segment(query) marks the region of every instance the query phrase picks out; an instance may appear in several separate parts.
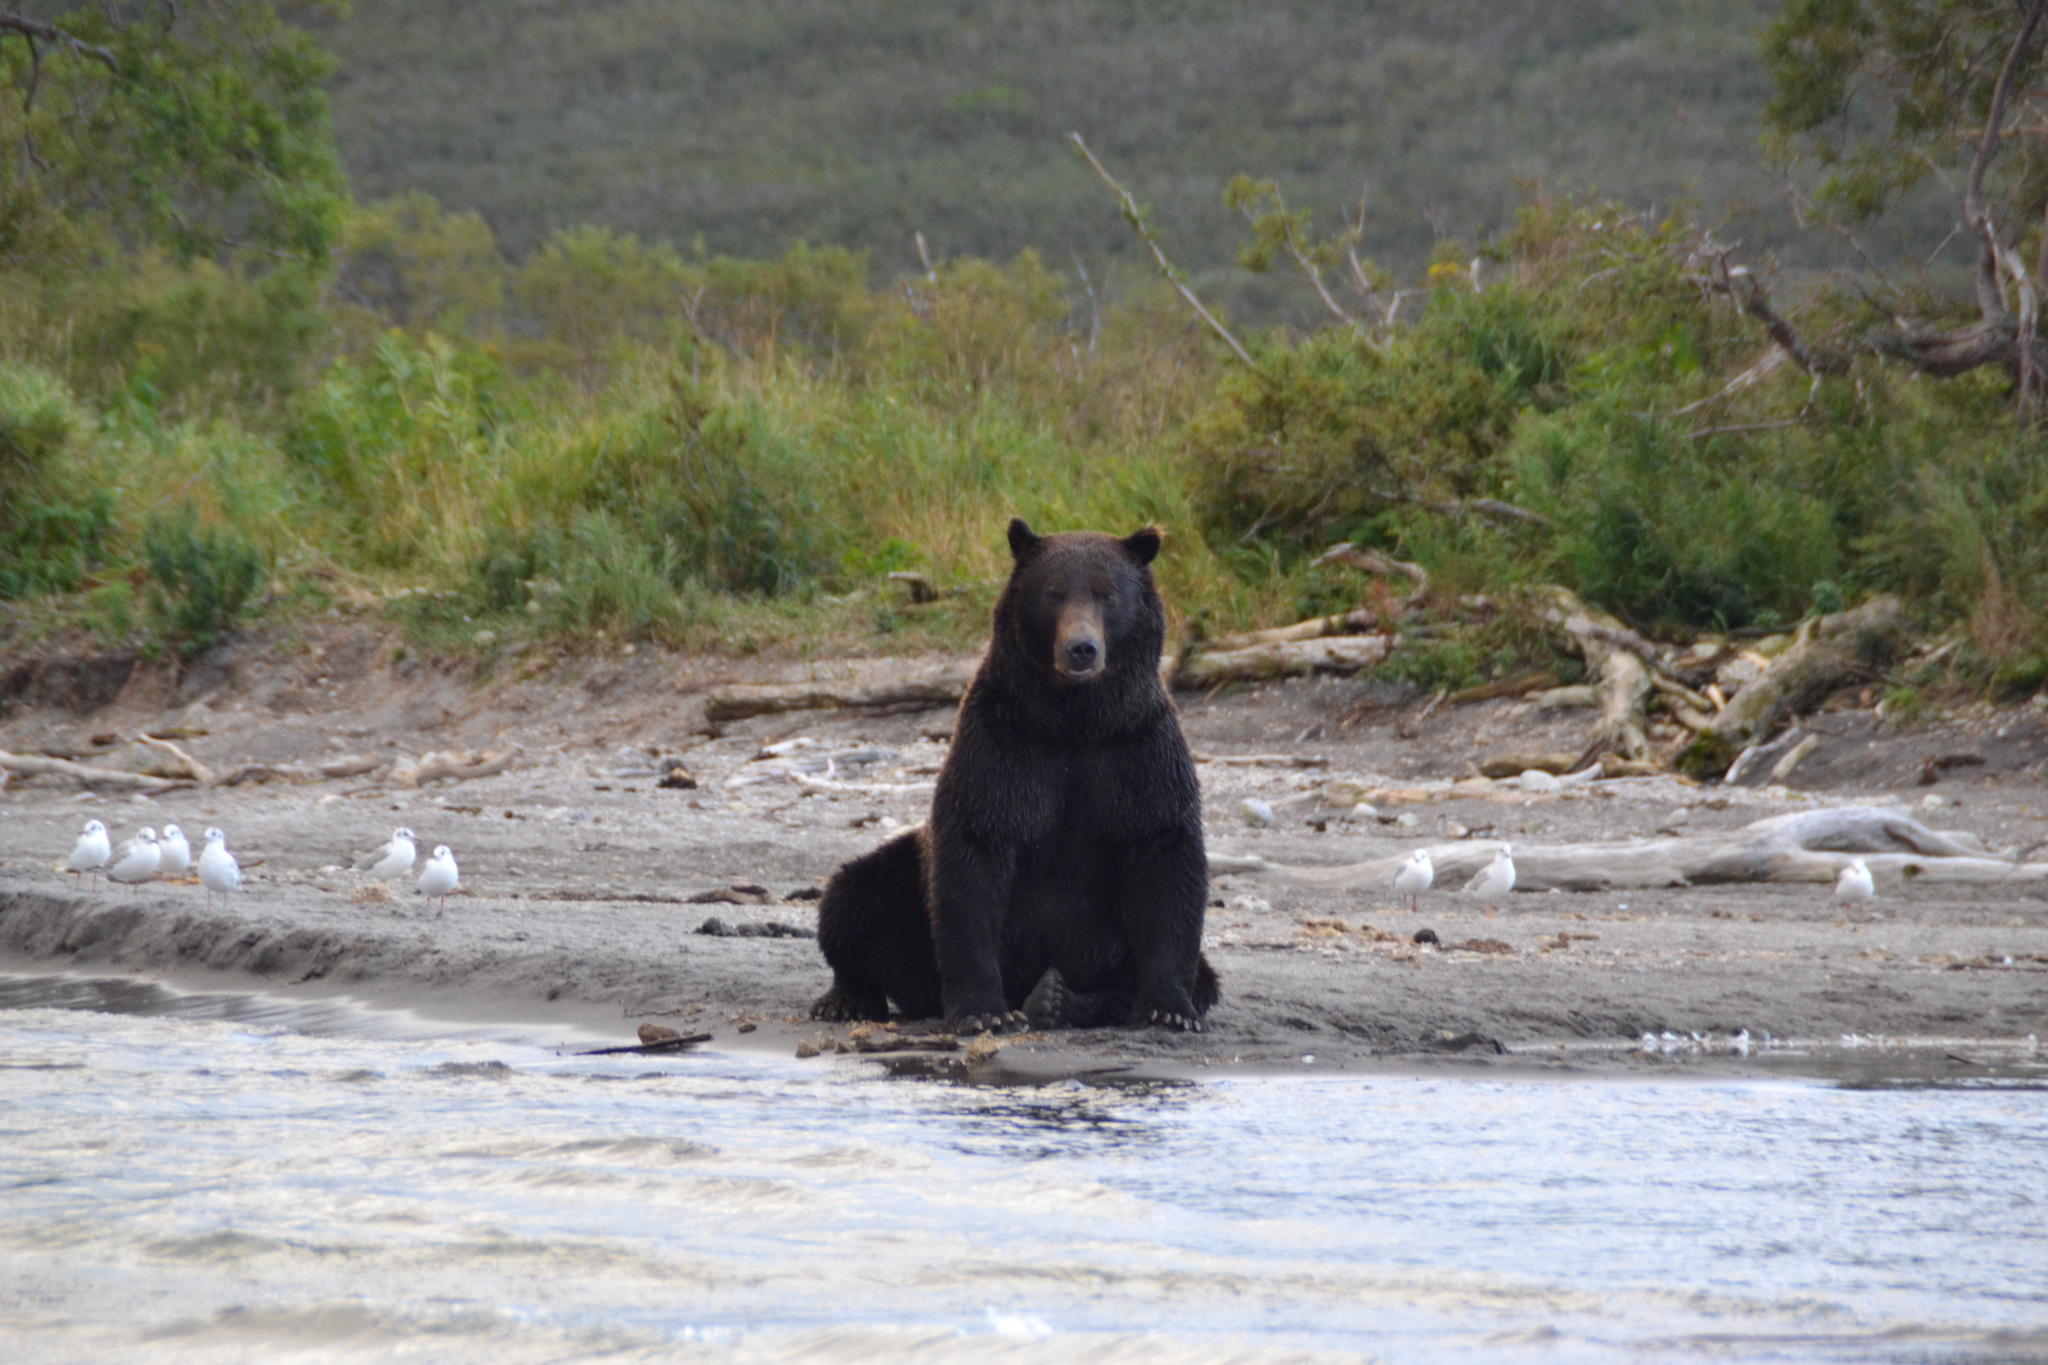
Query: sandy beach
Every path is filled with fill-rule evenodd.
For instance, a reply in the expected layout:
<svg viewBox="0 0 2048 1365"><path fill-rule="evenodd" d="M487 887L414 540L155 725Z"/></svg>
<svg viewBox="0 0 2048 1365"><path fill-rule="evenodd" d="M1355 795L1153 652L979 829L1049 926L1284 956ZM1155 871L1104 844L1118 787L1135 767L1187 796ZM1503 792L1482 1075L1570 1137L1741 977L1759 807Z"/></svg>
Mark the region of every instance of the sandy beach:
<svg viewBox="0 0 2048 1365"><path fill-rule="evenodd" d="M405 660L375 631L342 627L187 665L94 664L52 654L7 665L0 750L90 753L94 736L164 733L212 769L485 751L512 756L499 775L409 788L388 774L185 788L146 798L86 794L62 778L17 779L0 800L0 970L138 976L174 985L402 1005L433 1017L509 1019L628 1043L643 1022L714 1035L718 1046L853 1051L864 1041L804 1016L830 975L809 937L817 889L838 863L922 818L952 720L945 708L886 715L806 711L708 726L702 693L716 682L798 680L828 667L614 655L481 678L472 663ZM1005 1039L999 1051L878 1054L1000 1077L1385 1068L1631 1074L1788 1068L1968 1075L2035 1067L2048 1022L2048 883L1980 885L1880 879L1876 918L1847 915L1821 883L1518 891L1490 913L1447 877L1410 913L1386 887L1317 888L1267 869L1216 876L1205 943L1225 990L1204 1034L1107 1030ZM1491 756L1575 749L1587 717L1504 698L1422 715L1427 701L1351 680L1312 679L1180 699L1201 768L1211 854L1312 869L1463 843L1561 844L1722 831L1824 803L1886 805L2001 850L2048 836L2048 720L2039 706L1891 726L1852 706L1808 722L1825 739L1786 787L1695 787L1669 777L1595 782L1550 792L1468 781ZM121 839L140 826L223 827L250 874L247 893L211 901L196 883L90 890L55 870L82 821L98 817ZM383 889L349 865L402 824L461 859L463 888L440 912L402 879ZM1340 798L1354 790L1407 793L1362 815ZM883 660L829 665L836 674L882 674L914 665ZM660 786L662 759L681 759L695 787ZM1276 808L1270 828L1246 822L1247 796ZM698 933L712 916L740 933Z"/></svg>

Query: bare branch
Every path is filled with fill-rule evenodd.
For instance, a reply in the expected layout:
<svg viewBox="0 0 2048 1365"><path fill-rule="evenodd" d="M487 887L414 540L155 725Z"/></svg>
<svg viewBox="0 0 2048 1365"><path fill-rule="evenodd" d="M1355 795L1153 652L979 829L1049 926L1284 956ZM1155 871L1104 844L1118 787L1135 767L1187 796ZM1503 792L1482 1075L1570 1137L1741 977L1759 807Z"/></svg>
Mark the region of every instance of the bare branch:
<svg viewBox="0 0 2048 1365"><path fill-rule="evenodd" d="M2003 317L2007 312L1999 278L2000 254L1994 226L1985 209L1982 194L1984 178L2001 141L2002 132L2013 84L2034 34L2048 8L2048 0L2033 0L2025 6L2025 20L2005 58L1995 85L1983 135L1980 140L1967 179L1963 206L1965 220L1981 243L1975 284L1980 311L1986 319Z"/></svg>
<svg viewBox="0 0 2048 1365"><path fill-rule="evenodd" d="M56 26L15 14L0 15L0 34L11 32L20 34L32 43L38 39L66 47L79 54L100 61L115 75L121 74L117 59L109 49L86 43Z"/></svg>
<svg viewBox="0 0 2048 1365"><path fill-rule="evenodd" d="M1498 499L1484 498L1456 501L1434 500L1407 493L1390 490L1369 489L1371 495L1384 501L1415 506L1445 515L1475 515L1485 520L1517 522L1547 529L1552 523L1544 516Z"/></svg>
<svg viewBox="0 0 2048 1365"><path fill-rule="evenodd" d="M1151 252L1162 274L1204 322L1232 351L1245 366L1255 372L1262 372L1259 365L1223 324L1212 314L1184 281L1147 228L1143 214L1131 193L1114 178L1094 155L1077 131L1069 136L1080 153L1119 197L1122 215Z"/></svg>

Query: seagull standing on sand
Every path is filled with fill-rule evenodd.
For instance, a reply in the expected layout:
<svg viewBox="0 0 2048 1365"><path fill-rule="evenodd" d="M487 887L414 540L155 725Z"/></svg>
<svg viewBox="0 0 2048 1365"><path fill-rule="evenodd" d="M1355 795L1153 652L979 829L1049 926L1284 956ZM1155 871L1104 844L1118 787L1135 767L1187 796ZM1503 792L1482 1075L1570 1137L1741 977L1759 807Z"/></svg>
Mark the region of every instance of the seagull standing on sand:
<svg viewBox="0 0 2048 1365"><path fill-rule="evenodd" d="M1494 858L1466 887L1467 893L1480 897L1485 904L1489 915L1495 913L1494 901L1507 896L1515 888L1516 876L1510 845L1503 845Z"/></svg>
<svg viewBox="0 0 2048 1365"><path fill-rule="evenodd" d="M207 892L207 903L209 910L211 894L217 891L223 894L240 890L243 885L243 878L237 860L225 848L223 832L215 826L204 831L205 845L198 862L199 879Z"/></svg>
<svg viewBox="0 0 2048 1365"><path fill-rule="evenodd" d="M149 879L155 875L161 863L161 853L153 827L143 827L130 839L114 850L107 874L112 881L131 886Z"/></svg>
<svg viewBox="0 0 2048 1365"><path fill-rule="evenodd" d="M1419 895L1432 887L1434 879L1433 863L1426 849L1417 849L1406 861L1398 871L1393 881L1393 888L1396 894L1408 896L1411 911L1419 910Z"/></svg>
<svg viewBox="0 0 2048 1365"><path fill-rule="evenodd" d="M421 895L441 900L441 909L445 912L445 899L459 884L459 869L451 850L447 845L436 846L430 860L417 883Z"/></svg>
<svg viewBox="0 0 2048 1365"><path fill-rule="evenodd" d="M1874 880L1863 858L1854 858L1840 872L1834 890L1834 898L1853 911L1867 911L1876 899Z"/></svg>
<svg viewBox="0 0 2048 1365"><path fill-rule="evenodd" d="M176 824L166 826L158 842L161 854L161 860L156 876L161 879L183 877L191 865L191 854L188 841Z"/></svg>
<svg viewBox="0 0 2048 1365"><path fill-rule="evenodd" d="M101 821L93 819L86 822L65 864L65 869L75 876L89 872L93 874L93 885L95 889L99 871L110 861L111 847L107 830Z"/></svg>
<svg viewBox="0 0 2048 1365"><path fill-rule="evenodd" d="M414 864L416 851L413 832L409 828L398 827L385 845L359 859L356 864L358 870L366 870L374 880L388 882L408 872Z"/></svg>

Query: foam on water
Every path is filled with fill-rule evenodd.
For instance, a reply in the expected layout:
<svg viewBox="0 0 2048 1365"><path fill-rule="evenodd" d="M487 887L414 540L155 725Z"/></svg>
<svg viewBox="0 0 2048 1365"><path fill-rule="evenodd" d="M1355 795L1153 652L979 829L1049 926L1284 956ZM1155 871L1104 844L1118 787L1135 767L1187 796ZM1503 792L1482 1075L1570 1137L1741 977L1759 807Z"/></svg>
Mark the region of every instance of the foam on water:
<svg viewBox="0 0 2048 1365"><path fill-rule="evenodd" d="M2048 1359L2048 1094L2026 1087L1847 1089L1809 1083L1559 1083L1341 1078L997 1090L883 1078L873 1065L708 1053L663 1058L567 1056L509 1030L440 1035L338 1006L298 1012L265 1000L0 978L0 1331L9 1361L317 1359L791 1361L1155 1361L1812 1359Z"/></svg>

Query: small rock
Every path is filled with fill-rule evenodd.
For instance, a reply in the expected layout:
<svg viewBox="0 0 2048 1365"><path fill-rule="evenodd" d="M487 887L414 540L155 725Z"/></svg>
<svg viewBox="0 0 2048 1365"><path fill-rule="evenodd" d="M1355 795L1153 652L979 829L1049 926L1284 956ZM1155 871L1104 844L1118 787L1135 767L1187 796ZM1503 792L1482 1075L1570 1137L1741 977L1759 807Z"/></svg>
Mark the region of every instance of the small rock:
<svg viewBox="0 0 2048 1365"><path fill-rule="evenodd" d="M1548 793L1562 791L1563 785L1558 776L1536 769L1531 769L1523 772L1517 780L1522 791L1536 793Z"/></svg>
<svg viewBox="0 0 2048 1365"><path fill-rule="evenodd" d="M1922 798L1920 804L1923 809L1937 809L1950 804L1949 799L1939 794L1929 794Z"/></svg>
<svg viewBox="0 0 2048 1365"><path fill-rule="evenodd" d="M1248 797L1242 801L1240 809L1246 823L1254 827L1261 828L1271 827L1275 820L1273 809L1266 801L1255 797Z"/></svg>
<svg viewBox="0 0 2048 1365"><path fill-rule="evenodd" d="M745 1034L756 1031L758 1026L755 1022L750 1021L738 1025L736 1030L738 1033Z"/></svg>
<svg viewBox="0 0 2048 1365"><path fill-rule="evenodd" d="M1420 819L1414 813L1403 813L1393 818L1391 822L1398 827L1405 829L1413 829L1419 827Z"/></svg>
<svg viewBox="0 0 2048 1365"><path fill-rule="evenodd" d="M799 1059L815 1058L820 1055L819 1049L812 1041L805 1039L798 1042L795 1051L795 1056Z"/></svg>
<svg viewBox="0 0 2048 1365"><path fill-rule="evenodd" d="M1441 941L1437 933L1433 929L1425 927L1417 930L1412 937L1412 942L1419 945L1440 945Z"/></svg>
<svg viewBox="0 0 2048 1365"><path fill-rule="evenodd" d="M1352 807L1350 814L1351 819L1363 821L1368 819L1377 820L1382 818L1379 811L1369 803L1361 801Z"/></svg>
<svg viewBox="0 0 2048 1365"><path fill-rule="evenodd" d="M1259 914L1270 913L1273 908L1271 903L1261 898L1248 895L1240 895L1231 899L1226 907L1232 914Z"/></svg>
<svg viewBox="0 0 2048 1365"><path fill-rule="evenodd" d="M639 1026L637 1032L640 1043L645 1046L677 1042L682 1037L678 1031L661 1025L650 1023L644 1023Z"/></svg>
<svg viewBox="0 0 2048 1365"><path fill-rule="evenodd" d="M1003 1048L1006 1040L996 1035L986 1033L977 1036L968 1046L965 1057L969 1064L977 1064L991 1059Z"/></svg>
<svg viewBox="0 0 2048 1365"><path fill-rule="evenodd" d="M479 629L472 635L473 643L480 648L486 648L496 644L498 637L494 631L487 629Z"/></svg>

